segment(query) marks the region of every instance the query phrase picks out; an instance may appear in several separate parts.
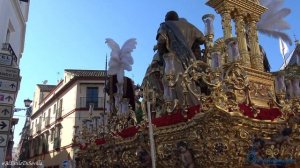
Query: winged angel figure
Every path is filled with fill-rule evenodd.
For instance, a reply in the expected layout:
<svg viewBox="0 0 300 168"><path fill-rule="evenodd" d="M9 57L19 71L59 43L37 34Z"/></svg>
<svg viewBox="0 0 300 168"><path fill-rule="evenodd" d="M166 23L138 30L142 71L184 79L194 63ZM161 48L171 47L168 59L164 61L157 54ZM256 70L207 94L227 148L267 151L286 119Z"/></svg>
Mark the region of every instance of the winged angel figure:
<svg viewBox="0 0 300 168"><path fill-rule="evenodd" d="M135 38L128 39L123 45L122 48L112 39L111 38L107 38L105 42L111 49L110 59L109 62L108 75L117 75L117 80L119 84L123 84L124 82L124 70L130 71L132 70L132 66L134 62L133 57L132 59L131 53L136 47L136 45L137 43Z"/></svg>
<svg viewBox="0 0 300 168"><path fill-rule="evenodd" d="M261 5L262 5L268 8L267 12L264 13L261 18L257 25L257 29L260 33L276 38L280 38L291 45L292 45L292 41L289 36L285 33L281 31L285 30L290 29L290 28L289 24L283 19L291 13L291 10L288 8L282 8L282 7L284 0L260 0Z"/></svg>

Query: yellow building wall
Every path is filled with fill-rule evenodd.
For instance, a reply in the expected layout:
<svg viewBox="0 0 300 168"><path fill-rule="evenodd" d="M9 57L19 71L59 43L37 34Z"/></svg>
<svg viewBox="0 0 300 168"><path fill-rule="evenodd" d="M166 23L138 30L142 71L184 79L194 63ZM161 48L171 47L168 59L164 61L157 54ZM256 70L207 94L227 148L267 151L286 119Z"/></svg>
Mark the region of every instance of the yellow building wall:
<svg viewBox="0 0 300 168"><path fill-rule="evenodd" d="M68 159L74 160L74 151L78 150L78 147L72 147L73 139L75 131L74 126L79 126L79 129L81 129L83 120L91 118L90 117L89 109L85 107L81 107L80 103L80 98L86 97L86 93L87 87L98 87L98 97L104 97L103 89L104 87L104 81L94 80L78 80L78 81L65 90L60 96L55 96L63 86L67 84L66 82L58 88L50 95L46 98L40 106L45 110L39 111L39 115L35 116L34 120L39 120L41 116L41 131L37 132L34 121L34 126L30 129L33 129L32 136L33 139L42 135L48 132L49 136L48 143L49 147L48 149L49 153L36 156L30 160L33 161L42 160L45 167L58 165L61 166L63 161ZM53 147L55 141L51 141L51 130L59 125L61 125L60 139L61 137L60 150L56 151ZM54 106L58 107L59 101L63 98L62 115L62 119L56 121L56 116L57 110L55 114ZM99 116L104 111L101 109L94 109L92 117L95 116ZM46 124L48 113L50 108L50 125ZM102 108L104 103L103 98L100 102ZM51 101L51 104L47 104L48 101ZM43 149L40 148L40 154ZM36 94L40 94L37 91ZM31 152L33 154L33 148ZM48 105L44 107L43 105ZM55 97L55 100L52 99Z"/></svg>

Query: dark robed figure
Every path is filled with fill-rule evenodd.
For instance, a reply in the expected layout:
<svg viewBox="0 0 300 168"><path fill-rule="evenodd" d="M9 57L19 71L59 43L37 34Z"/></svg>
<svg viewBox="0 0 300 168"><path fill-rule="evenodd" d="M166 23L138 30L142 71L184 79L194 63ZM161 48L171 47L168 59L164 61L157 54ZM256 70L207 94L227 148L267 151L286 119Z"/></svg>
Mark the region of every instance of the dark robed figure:
<svg viewBox="0 0 300 168"><path fill-rule="evenodd" d="M201 58L200 45L205 44L205 38L202 32L193 25L183 18L179 18L177 12L171 11L166 14L165 18L165 22L161 23L156 36L157 43L153 49L158 51L154 56L151 65L148 67L143 83L144 88L147 82L150 88L156 91L156 103L155 107L158 113L163 113L163 107L161 107L164 101L174 101L178 103L178 105L182 107L183 103L183 89L181 85L182 77L180 76L187 68L192 62L192 60L203 60L202 56ZM166 78L169 74L175 75L178 80L174 86L170 87ZM193 95L189 94L187 97L188 104L191 106L199 103Z"/></svg>

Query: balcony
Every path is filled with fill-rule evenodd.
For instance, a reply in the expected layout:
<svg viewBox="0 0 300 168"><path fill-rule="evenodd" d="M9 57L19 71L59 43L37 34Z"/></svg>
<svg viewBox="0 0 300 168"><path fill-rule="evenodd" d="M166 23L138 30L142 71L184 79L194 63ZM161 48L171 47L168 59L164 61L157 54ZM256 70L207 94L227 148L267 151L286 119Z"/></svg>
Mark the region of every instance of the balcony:
<svg viewBox="0 0 300 168"><path fill-rule="evenodd" d="M42 153L44 154L48 152L49 152L49 146L48 142L43 142L42 147Z"/></svg>
<svg viewBox="0 0 300 168"><path fill-rule="evenodd" d="M96 109L103 108L104 104L104 98L102 97L80 97L80 107L78 108L89 108L89 105L92 104L94 105L94 109Z"/></svg>
<svg viewBox="0 0 300 168"><path fill-rule="evenodd" d="M45 127L49 127L50 125L50 117L48 116L45 121Z"/></svg>
<svg viewBox="0 0 300 168"><path fill-rule="evenodd" d="M40 142L37 138L35 141L34 139L33 148L33 156L36 156L40 154L39 151L40 146Z"/></svg>
<svg viewBox="0 0 300 168"><path fill-rule="evenodd" d="M62 110L63 112L62 108L58 108L56 112L56 120L62 119Z"/></svg>
<svg viewBox="0 0 300 168"><path fill-rule="evenodd" d="M55 139L54 137L53 149L55 150L59 150L61 146L60 147L61 143L60 137L56 137Z"/></svg>
<svg viewBox="0 0 300 168"><path fill-rule="evenodd" d="M42 124L40 123L38 123L36 127L36 132L38 133L42 132L41 131Z"/></svg>

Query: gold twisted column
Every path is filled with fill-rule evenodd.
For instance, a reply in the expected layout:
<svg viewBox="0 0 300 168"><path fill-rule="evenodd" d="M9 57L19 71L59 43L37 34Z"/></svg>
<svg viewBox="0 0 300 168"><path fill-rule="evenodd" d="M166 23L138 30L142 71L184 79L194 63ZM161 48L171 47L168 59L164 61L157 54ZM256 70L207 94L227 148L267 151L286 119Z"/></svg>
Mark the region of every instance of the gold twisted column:
<svg viewBox="0 0 300 168"><path fill-rule="evenodd" d="M249 39L250 45L251 63L251 67L254 69L264 71L264 69L263 58L261 54L259 45L258 40L257 28L256 24L256 20L250 20L248 24L249 28Z"/></svg>
<svg viewBox="0 0 300 168"><path fill-rule="evenodd" d="M245 30L245 25L244 16L242 15L235 15L234 20L235 20L236 32L238 43L239 50L241 57L243 65L247 67L251 67L250 57L248 52L247 45Z"/></svg>
<svg viewBox="0 0 300 168"><path fill-rule="evenodd" d="M222 27L224 36L224 40L225 40L232 37L232 33L231 18L230 11L228 10L224 10L226 11L223 11L221 15L222 17Z"/></svg>

